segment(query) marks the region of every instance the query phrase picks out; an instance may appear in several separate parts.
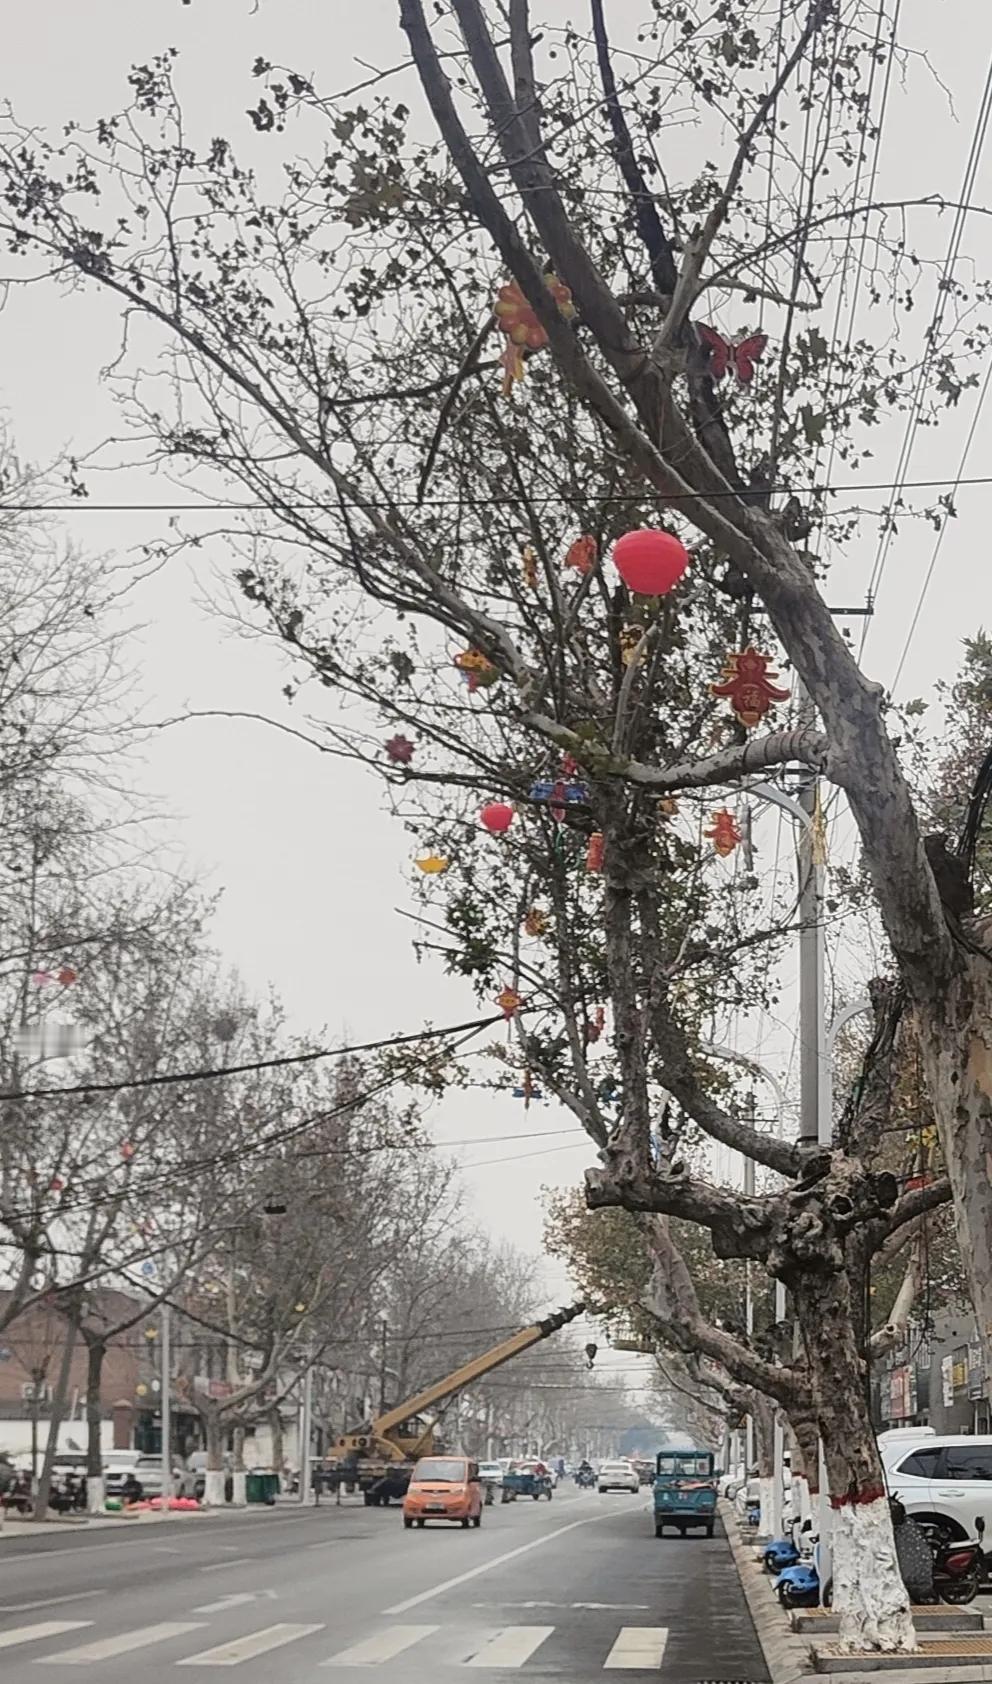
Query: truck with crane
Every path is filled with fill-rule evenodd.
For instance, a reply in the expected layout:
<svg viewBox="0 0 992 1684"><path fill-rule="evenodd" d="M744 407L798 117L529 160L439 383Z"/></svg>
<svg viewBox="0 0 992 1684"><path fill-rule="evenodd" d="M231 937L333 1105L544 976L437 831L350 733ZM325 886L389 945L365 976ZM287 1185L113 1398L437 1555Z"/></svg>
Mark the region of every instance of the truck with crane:
<svg viewBox="0 0 992 1684"><path fill-rule="evenodd" d="M337 1478L362 1490L367 1506L379 1506L404 1497L414 1464L422 1456L430 1455L438 1448L435 1442L435 1420L425 1418L464 1389L547 1338L584 1313L585 1305L579 1302L532 1323L361 1426L342 1434L334 1445Z"/></svg>

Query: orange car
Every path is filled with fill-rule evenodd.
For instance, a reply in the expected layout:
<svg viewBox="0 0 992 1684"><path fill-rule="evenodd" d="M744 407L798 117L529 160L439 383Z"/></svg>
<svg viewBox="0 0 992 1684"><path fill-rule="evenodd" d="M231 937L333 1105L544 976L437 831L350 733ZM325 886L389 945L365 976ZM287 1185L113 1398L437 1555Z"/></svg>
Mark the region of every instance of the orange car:
<svg viewBox="0 0 992 1684"><path fill-rule="evenodd" d="M432 1456L420 1459L414 1468L409 1487L403 1502L403 1524L408 1530L415 1524L422 1529L429 1519L457 1523L464 1528L481 1526L483 1498L477 1463L461 1456Z"/></svg>

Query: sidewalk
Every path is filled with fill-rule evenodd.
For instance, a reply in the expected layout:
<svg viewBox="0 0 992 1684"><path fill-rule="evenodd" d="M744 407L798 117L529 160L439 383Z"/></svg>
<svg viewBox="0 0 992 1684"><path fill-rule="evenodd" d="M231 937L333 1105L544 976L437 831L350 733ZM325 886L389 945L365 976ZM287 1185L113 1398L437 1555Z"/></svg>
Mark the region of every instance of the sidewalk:
<svg viewBox="0 0 992 1684"><path fill-rule="evenodd" d="M773 1684L812 1684L825 1677L832 1684L992 1684L992 1637L986 1629L991 1622L981 1617L981 1629L975 1631L976 1617L985 1614L980 1601L959 1610L947 1608L936 1619L960 1623L961 1630L950 1635L945 1627L924 1631L935 1615L932 1609L921 1615L918 1631L923 1649L920 1655L911 1657L842 1655L826 1629L821 1641L816 1641L818 1621L807 1614L790 1617L780 1606L774 1594L772 1577L761 1566L751 1537L742 1537L733 1506L722 1500L720 1510L741 1583Z"/></svg>

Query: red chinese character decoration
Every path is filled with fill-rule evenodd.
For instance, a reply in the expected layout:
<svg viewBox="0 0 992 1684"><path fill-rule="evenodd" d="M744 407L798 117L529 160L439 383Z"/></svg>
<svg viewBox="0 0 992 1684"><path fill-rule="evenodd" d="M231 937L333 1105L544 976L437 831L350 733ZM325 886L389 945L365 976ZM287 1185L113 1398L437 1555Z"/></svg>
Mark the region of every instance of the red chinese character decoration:
<svg viewBox="0 0 992 1684"><path fill-rule="evenodd" d="M595 873L602 872L604 867L605 839L602 832L596 831L589 838L586 857L586 872Z"/></svg>
<svg viewBox="0 0 992 1684"><path fill-rule="evenodd" d="M716 853L725 858L730 855L743 839L733 815L727 808L715 811L712 815L713 827L703 833L705 837L711 840Z"/></svg>
<svg viewBox="0 0 992 1684"><path fill-rule="evenodd" d="M514 1017L519 1010L523 1002L522 997L517 990L506 984L497 997L496 1002L508 1021Z"/></svg>
<svg viewBox="0 0 992 1684"><path fill-rule="evenodd" d="M511 280L499 289L494 309L498 326L508 340L501 361L504 370L503 395L509 396L515 383L523 380L525 373L524 350L537 351L548 344L548 336L516 280ZM575 315L570 289L552 274L544 276L546 285L562 315L568 320Z"/></svg>
<svg viewBox="0 0 992 1684"><path fill-rule="evenodd" d="M743 652L726 655L723 673L723 682L711 685L711 693L716 697L729 699L738 720L747 727L757 726L774 703L788 699L791 691L776 685L771 681L779 675L770 669L771 657L760 653L750 644Z"/></svg>
<svg viewBox="0 0 992 1684"><path fill-rule="evenodd" d="M597 561L598 549L596 539L588 534L583 534L572 543L565 556L564 567L576 569L583 577L591 572Z"/></svg>

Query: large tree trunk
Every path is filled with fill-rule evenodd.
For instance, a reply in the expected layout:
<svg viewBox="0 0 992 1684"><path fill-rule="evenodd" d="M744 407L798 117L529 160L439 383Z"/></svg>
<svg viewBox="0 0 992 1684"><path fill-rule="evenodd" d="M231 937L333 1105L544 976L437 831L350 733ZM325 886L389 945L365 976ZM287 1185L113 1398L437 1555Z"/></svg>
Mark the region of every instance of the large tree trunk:
<svg viewBox="0 0 992 1684"><path fill-rule="evenodd" d="M269 1425L271 1437L272 1467L279 1477L281 1490L284 1470L285 1455L283 1423L278 1404L274 1404L267 1410L267 1420Z"/></svg>
<svg viewBox="0 0 992 1684"><path fill-rule="evenodd" d="M86 1399L87 1437L87 1508L90 1513L103 1513L106 1497L101 1440L102 1411L101 1405L102 1371L107 1346L101 1339L91 1337L87 1342L87 1376Z"/></svg>
<svg viewBox="0 0 992 1684"><path fill-rule="evenodd" d="M908 1597L898 1566L883 1473L865 1396L863 1369L853 1334L849 1279L842 1273L818 1278L798 1277L793 1285L804 1340L825 1461L833 1520L833 1603L840 1620L840 1644L849 1651L914 1652L917 1646Z"/></svg>
<svg viewBox="0 0 992 1684"><path fill-rule="evenodd" d="M242 1507L246 1506L246 1473L244 1459L245 1430L243 1426L236 1426L233 1433L232 1482L232 1506Z"/></svg>
<svg viewBox="0 0 992 1684"><path fill-rule="evenodd" d="M52 1409L45 1452L36 1494L33 1519L40 1522L46 1519L51 1488L54 1459L58 1444L59 1428L64 1415L68 1392L72 1360L79 1328L80 1312L76 1305L67 1317L64 1341L52 1403Z"/></svg>
<svg viewBox="0 0 992 1684"><path fill-rule="evenodd" d="M224 1436L222 1420L216 1411L208 1408L203 1413L207 1462L205 1476L204 1506L208 1508L221 1507L225 1505L225 1474L223 1464L223 1440Z"/></svg>
<svg viewBox="0 0 992 1684"><path fill-rule="evenodd" d="M986 1374L992 1372L992 955L964 955L960 970L934 1000L918 1007L919 1039L928 1089L952 1189L958 1243L968 1274L979 1335L984 1347Z"/></svg>

